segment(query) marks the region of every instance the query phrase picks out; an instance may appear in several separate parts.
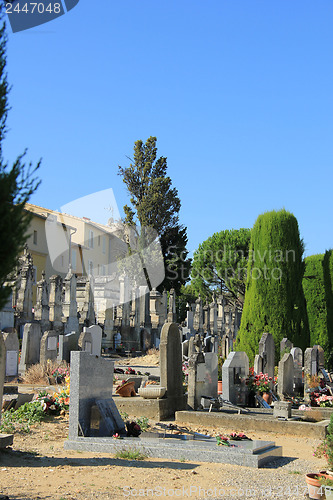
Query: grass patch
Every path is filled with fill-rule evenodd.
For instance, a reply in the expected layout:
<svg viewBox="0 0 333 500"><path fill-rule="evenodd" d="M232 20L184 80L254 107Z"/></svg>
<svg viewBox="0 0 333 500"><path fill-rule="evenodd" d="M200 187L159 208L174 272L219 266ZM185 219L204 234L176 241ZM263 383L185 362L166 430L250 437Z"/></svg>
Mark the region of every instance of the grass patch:
<svg viewBox="0 0 333 500"><path fill-rule="evenodd" d="M148 457L148 453L143 449L142 449L135 447L124 447L116 452L115 457L117 458L129 460L144 460Z"/></svg>

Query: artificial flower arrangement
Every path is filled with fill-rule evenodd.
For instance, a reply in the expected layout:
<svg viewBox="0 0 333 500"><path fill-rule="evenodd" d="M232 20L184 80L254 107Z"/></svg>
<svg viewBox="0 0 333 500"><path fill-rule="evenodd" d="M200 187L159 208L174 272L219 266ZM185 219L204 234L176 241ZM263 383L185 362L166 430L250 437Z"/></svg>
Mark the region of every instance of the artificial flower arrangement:
<svg viewBox="0 0 333 500"><path fill-rule="evenodd" d="M256 375L254 373L254 369L252 366L249 371L249 376L246 380L246 384L250 391L263 393L265 392L269 392L271 389L272 382L277 383L277 377L269 377L267 373L260 373Z"/></svg>
<svg viewBox="0 0 333 500"><path fill-rule="evenodd" d="M252 440L252 439L248 437L243 433L238 433L234 432L228 435L224 435L220 434L216 436L217 444L217 445L222 446L234 447L236 446L229 442L231 441Z"/></svg>

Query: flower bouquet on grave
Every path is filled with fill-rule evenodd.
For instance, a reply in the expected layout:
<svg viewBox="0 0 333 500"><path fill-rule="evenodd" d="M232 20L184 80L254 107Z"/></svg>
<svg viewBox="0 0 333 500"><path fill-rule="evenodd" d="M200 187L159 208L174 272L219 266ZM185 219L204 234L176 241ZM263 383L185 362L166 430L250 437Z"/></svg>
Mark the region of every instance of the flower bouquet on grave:
<svg viewBox="0 0 333 500"><path fill-rule="evenodd" d="M225 436L220 434L216 436L217 445L220 446L228 446L228 447L232 446L230 442L229 441L228 436Z"/></svg>
<svg viewBox="0 0 333 500"><path fill-rule="evenodd" d="M252 439L248 437L243 433L236 433L234 432L230 434L229 439L232 440L248 440L252 441Z"/></svg>

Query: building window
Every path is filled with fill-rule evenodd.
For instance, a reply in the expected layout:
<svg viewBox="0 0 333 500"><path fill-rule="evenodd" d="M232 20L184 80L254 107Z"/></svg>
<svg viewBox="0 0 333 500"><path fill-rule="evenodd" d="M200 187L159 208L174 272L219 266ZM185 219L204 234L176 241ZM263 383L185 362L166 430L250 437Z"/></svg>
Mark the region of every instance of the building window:
<svg viewBox="0 0 333 500"><path fill-rule="evenodd" d="M93 231L90 230L89 233L89 248L94 248L94 235Z"/></svg>
<svg viewBox="0 0 333 500"><path fill-rule="evenodd" d="M101 238L99 234L98 239L98 246L100 246L100 242Z"/></svg>
<svg viewBox="0 0 333 500"><path fill-rule="evenodd" d="M103 236L102 241L102 251L104 255L106 252L106 238L107 237Z"/></svg>
<svg viewBox="0 0 333 500"><path fill-rule="evenodd" d="M33 233L33 244L37 245L37 230L34 230Z"/></svg>
<svg viewBox="0 0 333 500"><path fill-rule="evenodd" d="M93 261L89 260L88 261L88 273L89 275L93 275Z"/></svg>

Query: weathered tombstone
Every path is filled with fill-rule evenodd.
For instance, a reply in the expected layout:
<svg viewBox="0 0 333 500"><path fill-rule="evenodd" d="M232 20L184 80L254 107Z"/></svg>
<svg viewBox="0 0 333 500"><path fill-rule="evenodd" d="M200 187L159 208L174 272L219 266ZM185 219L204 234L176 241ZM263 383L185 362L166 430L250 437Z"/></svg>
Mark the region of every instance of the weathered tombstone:
<svg viewBox="0 0 333 500"><path fill-rule="evenodd" d="M249 374L249 360L247 354L241 351L230 352L222 367L222 398L228 400L232 403L238 405L245 406L246 402L247 391L246 380Z"/></svg>
<svg viewBox="0 0 333 500"><path fill-rule="evenodd" d="M218 373L218 356L215 352L204 353L205 361L205 382L204 395L213 398L217 398Z"/></svg>
<svg viewBox="0 0 333 500"><path fill-rule="evenodd" d="M78 342L78 350L81 351L88 352L86 353L92 354L92 338L91 333L86 330L81 333Z"/></svg>
<svg viewBox="0 0 333 500"><path fill-rule="evenodd" d="M261 355L257 354L254 359L254 372L257 376L259 373L263 373L263 359Z"/></svg>
<svg viewBox="0 0 333 500"><path fill-rule="evenodd" d="M196 333L202 333L203 331L203 308L202 303L201 296L199 293L199 296L195 303L195 309L193 323L193 327Z"/></svg>
<svg viewBox="0 0 333 500"><path fill-rule="evenodd" d="M65 278L63 283L64 291L64 300L62 306L62 312L63 316L62 320L64 324L64 333L66 334L72 332L72 331L79 332L79 321L77 311L77 302L76 297L77 281L76 276L70 269Z"/></svg>
<svg viewBox="0 0 333 500"><path fill-rule="evenodd" d="M19 366L19 373L23 373L33 364L39 363L40 359L41 326L37 323L26 323L24 326L21 355L21 358Z"/></svg>
<svg viewBox="0 0 333 500"><path fill-rule="evenodd" d="M63 333L62 312L62 298L63 282L61 277L57 275L50 276L50 284L49 307L49 319L52 325L52 329L57 331L58 335Z"/></svg>
<svg viewBox="0 0 333 500"><path fill-rule="evenodd" d="M102 330L100 326L96 325L91 326L82 330L88 332L91 334L92 342L92 349L91 353L94 355L100 356L101 354L102 333Z"/></svg>
<svg viewBox="0 0 333 500"><path fill-rule="evenodd" d="M18 374L18 362L19 346L19 342L18 337L16 332L11 332L9 333L3 333L3 338L5 346L6 356L6 362L5 377L16 377Z"/></svg>
<svg viewBox="0 0 333 500"><path fill-rule="evenodd" d="M276 418L282 418L286 419L291 418L291 412L292 402L288 401L275 401L273 409L273 416Z"/></svg>
<svg viewBox="0 0 333 500"><path fill-rule="evenodd" d="M310 381L312 376L317 375L318 371L317 360L317 350L312 348L307 348L304 353L304 398L306 402L310 402L310 396L309 392L310 386Z"/></svg>
<svg viewBox="0 0 333 500"><path fill-rule="evenodd" d="M40 323L42 333L50 329L49 312L49 297L48 286L45 277L45 270L42 273L42 278L37 284L37 298L36 302L34 315L34 319Z"/></svg>
<svg viewBox="0 0 333 500"><path fill-rule="evenodd" d="M185 398L183 389L182 362L182 358L181 345L178 327L177 323L164 323L161 333L160 350L160 378L161 386L166 387L166 396L168 400L168 410L170 415L173 415L175 411L180 410L185 408Z"/></svg>
<svg viewBox="0 0 333 500"><path fill-rule="evenodd" d="M81 435L89 436L91 429L91 411L93 406L100 400L105 400L112 399L114 365L113 361L101 357L91 356L86 352L72 351L71 356L71 387L70 402L69 425L69 438L74 439Z"/></svg>
<svg viewBox="0 0 333 500"><path fill-rule="evenodd" d="M267 373L269 377L274 377L275 357L275 347L274 340L272 334L268 333L264 333L261 338L259 344L259 355L261 355L263 359L263 373Z"/></svg>
<svg viewBox="0 0 333 500"><path fill-rule="evenodd" d="M292 396L294 389L294 363L293 358L291 353L285 353L279 363L278 368L278 395L280 396L280 400L284 400L285 396Z"/></svg>
<svg viewBox="0 0 333 500"><path fill-rule="evenodd" d="M286 338L283 338L280 343L280 355L284 354L287 351L291 352L290 351L293 347L293 345L291 341Z"/></svg>
<svg viewBox="0 0 333 500"><path fill-rule="evenodd" d="M49 360L57 360L57 352L58 336L57 331L51 330L45 332L42 337L40 347L40 363L45 364Z"/></svg>
<svg viewBox="0 0 333 500"><path fill-rule="evenodd" d="M302 373L303 359L303 354L302 349L298 347L293 347L290 352L293 358L294 366L294 390L296 393L300 393L302 391L303 387Z"/></svg>
<svg viewBox="0 0 333 500"><path fill-rule="evenodd" d="M189 357L193 354L195 353L194 336L192 336L191 338L190 336L188 347L188 357Z"/></svg>
<svg viewBox="0 0 333 500"><path fill-rule="evenodd" d="M0 410L2 407L3 389L4 385L5 373L5 364L6 360L5 355L6 357L5 350L5 346L4 341L2 335L0 335ZM1 410L0 412L0 424L1 422Z"/></svg>
<svg viewBox="0 0 333 500"><path fill-rule="evenodd" d="M201 352L193 354L189 359L188 376L188 398L187 402L189 407L193 410L199 409L201 402L201 398L204 394L205 388L205 361L204 354Z"/></svg>
<svg viewBox="0 0 333 500"><path fill-rule="evenodd" d="M323 348L319 345L314 345L313 348L316 352L317 367L317 371L319 372L321 368L325 368L325 354Z"/></svg>

